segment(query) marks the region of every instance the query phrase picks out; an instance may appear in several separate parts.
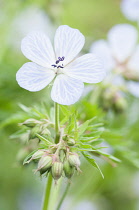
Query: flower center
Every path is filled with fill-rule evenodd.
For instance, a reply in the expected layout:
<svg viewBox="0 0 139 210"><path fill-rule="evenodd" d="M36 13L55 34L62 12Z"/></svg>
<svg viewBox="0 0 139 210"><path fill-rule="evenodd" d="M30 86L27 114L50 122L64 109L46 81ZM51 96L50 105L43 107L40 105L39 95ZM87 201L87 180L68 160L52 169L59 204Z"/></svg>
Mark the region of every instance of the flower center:
<svg viewBox="0 0 139 210"><path fill-rule="evenodd" d="M58 61L57 59L55 63L56 64L50 65L53 66L53 67L58 69L59 68L64 68L63 64L60 64L60 62L64 61L65 57L63 55L62 57L58 57Z"/></svg>

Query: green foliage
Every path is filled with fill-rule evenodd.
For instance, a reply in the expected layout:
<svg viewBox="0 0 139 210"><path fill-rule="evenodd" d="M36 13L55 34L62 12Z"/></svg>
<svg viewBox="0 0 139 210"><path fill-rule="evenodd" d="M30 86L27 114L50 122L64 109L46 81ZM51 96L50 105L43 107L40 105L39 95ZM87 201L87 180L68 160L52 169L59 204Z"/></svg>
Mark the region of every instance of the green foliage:
<svg viewBox="0 0 139 210"><path fill-rule="evenodd" d="M28 60L21 54L20 45L18 49L13 47L18 35L11 38L11 29L14 18L20 14L26 8L33 6L41 8L52 18L55 25L66 24L79 29L86 35L86 44L84 50L88 53L91 41L106 37L107 31L115 24L129 22L125 19L120 11L120 0L115 1L105 0L100 0L94 1L90 0L84 1L75 0L57 1L18 1L14 0L1 3L1 11L0 38L1 42L0 59L1 76L0 91L0 127L1 131L0 154L1 158L0 179L1 186L0 193L0 209L5 210L13 210L18 209L19 197L22 192L28 192L36 197L35 193L42 191L40 188L41 184L37 183L29 167L25 168L15 167L16 155L21 148L28 144L27 150L29 153L39 147L36 139L28 141L30 129L23 125L17 128L17 123L22 123L30 118L38 120L51 118L49 120L54 124L54 110L51 104L48 91L45 89L37 93L31 93L19 87L15 79L16 71ZM100 180L95 170L86 164L82 166L83 170L82 176L76 177L71 187L71 194L70 199L74 198L71 202L74 206L68 208L73 210L77 201L87 199L98 204L98 209L109 210L115 210L119 209L126 210L136 209L138 198L133 190L132 183L134 179L134 173L136 173L139 167L139 135L138 131L139 123L139 111L138 107L139 101L130 96L127 99L129 106L125 113L116 114L111 111L104 112L101 107L103 106L98 107L97 94L93 93L92 97L88 96L72 107L61 106L61 126L66 125L65 130L67 134L72 133L72 137L77 140L78 152L81 149L93 158L99 155L108 158L104 148L100 148L104 141L108 143L108 147L112 148L112 154L122 160L122 163L115 169L106 164L101 166L102 170L105 175L105 181ZM92 131L86 132L78 138L78 128L88 120L95 117L97 116L96 123L104 123L105 130L101 125ZM36 134L43 147L46 141L52 142L53 138L48 135ZM26 106L20 105L25 112L21 111L17 104L23 102ZM74 110L78 110L78 114L73 117ZM52 135L54 126L52 123L50 129ZM47 105L43 104L41 107L41 101L47 101ZM72 123L75 116L76 124ZM97 154L95 153L94 148L97 148ZM27 26L27 22L21 25ZM24 194L21 201L24 202ZM33 106L37 103L37 108ZM114 161L113 157L108 156ZM100 95L101 93L101 84L100 87ZM79 121L77 124L77 116ZM84 179L84 184L81 183ZM72 202L74 199L76 202Z"/></svg>
<svg viewBox="0 0 139 210"><path fill-rule="evenodd" d="M90 164L94 167L98 169L103 179L104 177L104 176L100 168L96 162L95 159L92 158L91 155L87 154L89 153L82 152L83 155Z"/></svg>

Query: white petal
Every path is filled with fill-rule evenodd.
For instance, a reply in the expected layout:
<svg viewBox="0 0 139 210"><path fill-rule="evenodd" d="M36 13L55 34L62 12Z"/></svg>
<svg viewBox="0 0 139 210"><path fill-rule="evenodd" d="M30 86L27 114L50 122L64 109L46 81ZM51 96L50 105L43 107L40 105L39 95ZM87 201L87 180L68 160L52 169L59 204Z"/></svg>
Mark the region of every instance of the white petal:
<svg viewBox="0 0 139 210"><path fill-rule="evenodd" d="M129 81L131 82L127 82L127 86L129 91L133 96L138 97L139 97L139 82Z"/></svg>
<svg viewBox="0 0 139 210"><path fill-rule="evenodd" d="M128 63L128 68L134 71L137 71L139 75L139 44L136 48L136 49Z"/></svg>
<svg viewBox="0 0 139 210"><path fill-rule="evenodd" d="M121 9L126 18L132 21L138 21L139 19L139 0L123 0L121 4Z"/></svg>
<svg viewBox="0 0 139 210"><path fill-rule="evenodd" d="M71 28L70 27L66 25L62 25L57 29L54 42L55 48L56 58L65 56L65 59L63 63L65 65L74 59L81 50L83 48L85 40L84 36L81 34L79 30Z"/></svg>
<svg viewBox="0 0 139 210"><path fill-rule="evenodd" d="M132 53L135 47L136 41L137 43L138 34L136 28L131 25L127 24L121 24L114 26L109 32L108 34L108 38L113 55L114 55L118 62L124 62Z"/></svg>
<svg viewBox="0 0 139 210"><path fill-rule="evenodd" d="M22 41L21 45L21 49L23 53L27 58L36 63L42 66L50 68L53 63L54 65L55 61L55 57L53 49L50 41L48 37L42 32L38 31L39 32L33 32L26 36Z"/></svg>
<svg viewBox="0 0 139 210"><path fill-rule="evenodd" d="M57 76L55 80L52 88L51 95L52 100L60 104L65 105L69 105L73 104L78 101L82 94L84 88L84 84L81 82L77 80L67 76L63 74L61 74Z"/></svg>
<svg viewBox="0 0 139 210"><path fill-rule="evenodd" d="M113 69L115 66L115 62L113 56L112 58L112 53L110 48L108 44L105 40L100 40L95 42L94 42L91 47L90 51L91 53L95 53L102 61L105 69L107 71L113 70Z"/></svg>
<svg viewBox="0 0 139 210"><path fill-rule="evenodd" d="M29 63L25 63L18 71L16 75L16 79L19 85L20 86L25 89L30 91L35 92L40 90L44 88L52 81L55 76L55 73L51 70L48 69L44 67L42 67L32 62L27 62Z"/></svg>
<svg viewBox="0 0 139 210"><path fill-rule="evenodd" d="M71 77L79 80L83 82L90 83L96 83L101 82L104 78L106 74L100 60L93 54L91 53L84 55L76 59L68 65L64 69L65 74Z"/></svg>

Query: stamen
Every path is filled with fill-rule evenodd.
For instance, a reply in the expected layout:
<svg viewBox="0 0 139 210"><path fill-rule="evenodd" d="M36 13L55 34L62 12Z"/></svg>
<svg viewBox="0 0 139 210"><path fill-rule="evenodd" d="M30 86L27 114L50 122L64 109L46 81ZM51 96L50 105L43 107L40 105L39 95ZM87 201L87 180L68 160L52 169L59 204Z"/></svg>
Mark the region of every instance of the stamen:
<svg viewBox="0 0 139 210"><path fill-rule="evenodd" d="M56 67L58 68L64 68L64 67L59 65L59 66Z"/></svg>
<svg viewBox="0 0 139 210"><path fill-rule="evenodd" d="M55 64L50 66L53 66L54 68L57 67Z"/></svg>
<svg viewBox="0 0 139 210"><path fill-rule="evenodd" d="M57 63L58 64L62 61L64 61L65 57L63 55L62 57L58 57L58 61L57 59L55 63L56 63L56 65L54 64L50 66L53 66L55 68L64 68L63 63L62 65L58 65L57 67Z"/></svg>
<svg viewBox="0 0 139 210"><path fill-rule="evenodd" d="M64 60L65 59L64 55L63 57L58 57L59 62Z"/></svg>
<svg viewBox="0 0 139 210"><path fill-rule="evenodd" d="M57 60L56 63L57 64L61 61Z"/></svg>

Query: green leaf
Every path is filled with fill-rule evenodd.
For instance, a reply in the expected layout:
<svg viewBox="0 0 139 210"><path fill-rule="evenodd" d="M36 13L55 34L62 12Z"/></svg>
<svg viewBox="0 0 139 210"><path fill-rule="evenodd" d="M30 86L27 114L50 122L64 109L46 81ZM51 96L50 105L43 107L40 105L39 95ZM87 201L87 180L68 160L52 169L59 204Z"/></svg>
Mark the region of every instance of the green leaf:
<svg viewBox="0 0 139 210"><path fill-rule="evenodd" d="M78 129L79 129L79 135L82 135L87 129L90 123L95 119L97 118L95 117L93 118L89 120L88 120L82 124L80 125Z"/></svg>
<svg viewBox="0 0 139 210"><path fill-rule="evenodd" d="M90 164L93 164L91 165L98 169L103 179L104 179L104 176L100 168L96 162L95 163L95 159L92 158L92 156L85 152L82 152L83 155Z"/></svg>
<svg viewBox="0 0 139 210"><path fill-rule="evenodd" d="M97 123L97 124L90 125L89 128L101 127L105 124L101 123Z"/></svg>
<svg viewBox="0 0 139 210"><path fill-rule="evenodd" d="M19 104L19 106L24 112L29 113L31 109L28 107L24 105L19 103L18 106Z"/></svg>
<svg viewBox="0 0 139 210"><path fill-rule="evenodd" d="M11 135L10 134L10 139L13 139L21 137L21 135L25 133L27 130L26 128L24 129L19 130Z"/></svg>
<svg viewBox="0 0 139 210"><path fill-rule="evenodd" d="M69 109L69 107L64 105L60 105L61 112L63 113L64 117L62 115L62 119L60 124L62 125L68 121L71 116L72 118L74 114L74 118L77 114L76 111L73 109L71 109L73 110Z"/></svg>
<svg viewBox="0 0 139 210"><path fill-rule="evenodd" d="M113 161L117 163L120 163L121 161L121 160L115 157L114 156L104 152L100 150L97 150L96 152L106 157L107 157Z"/></svg>
<svg viewBox="0 0 139 210"><path fill-rule="evenodd" d="M90 148L75 148L75 151L84 151L91 152L93 150Z"/></svg>
<svg viewBox="0 0 139 210"><path fill-rule="evenodd" d="M68 107L63 105L60 105L60 108L61 110L65 117L66 115L67 119L71 114L71 113Z"/></svg>
<svg viewBox="0 0 139 210"><path fill-rule="evenodd" d="M42 118L42 119L47 117L45 116L47 115L43 114L35 108L32 108L31 111L35 113L36 114L38 114L36 115L40 117L38 118Z"/></svg>
<svg viewBox="0 0 139 210"><path fill-rule="evenodd" d="M92 149L92 146L88 144L83 144L81 143L79 144L80 148L89 149L93 150Z"/></svg>
<svg viewBox="0 0 139 210"><path fill-rule="evenodd" d="M102 139L97 139L99 140L95 140L90 143L92 144L90 145L95 146L102 143L104 140Z"/></svg>
<svg viewBox="0 0 139 210"><path fill-rule="evenodd" d="M75 127L75 115L74 114L69 118L69 122L68 131L67 133L70 134L71 132Z"/></svg>
<svg viewBox="0 0 139 210"><path fill-rule="evenodd" d="M85 134L85 137L92 137L92 136L96 138L100 137L100 135L104 132L102 131L92 131L91 129L91 132L87 134Z"/></svg>
<svg viewBox="0 0 139 210"><path fill-rule="evenodd" d="M20 122L24 121L29 118L28 117L26 114L20 113L16 113L18 114L15 114L11 116L5 120L0 123L0 128L6 127L7 126L11 124L16 124Z"/></svg>
<svg viewBox="0 0 139 210"><path fill-rule="evenodd" d="M82 142L91 142L96 140L100 137L98 135L97 139L96 137L81 137L79 140Z"/></svg>
<svg viewBox="0 0 139 210"><path fill-rule="evenodd" d="M48 145L52 145L52 141L51 143L49 140L38 134L35 135L39 138L39 139L45 143L45 145L50 146Z"/></svg>

